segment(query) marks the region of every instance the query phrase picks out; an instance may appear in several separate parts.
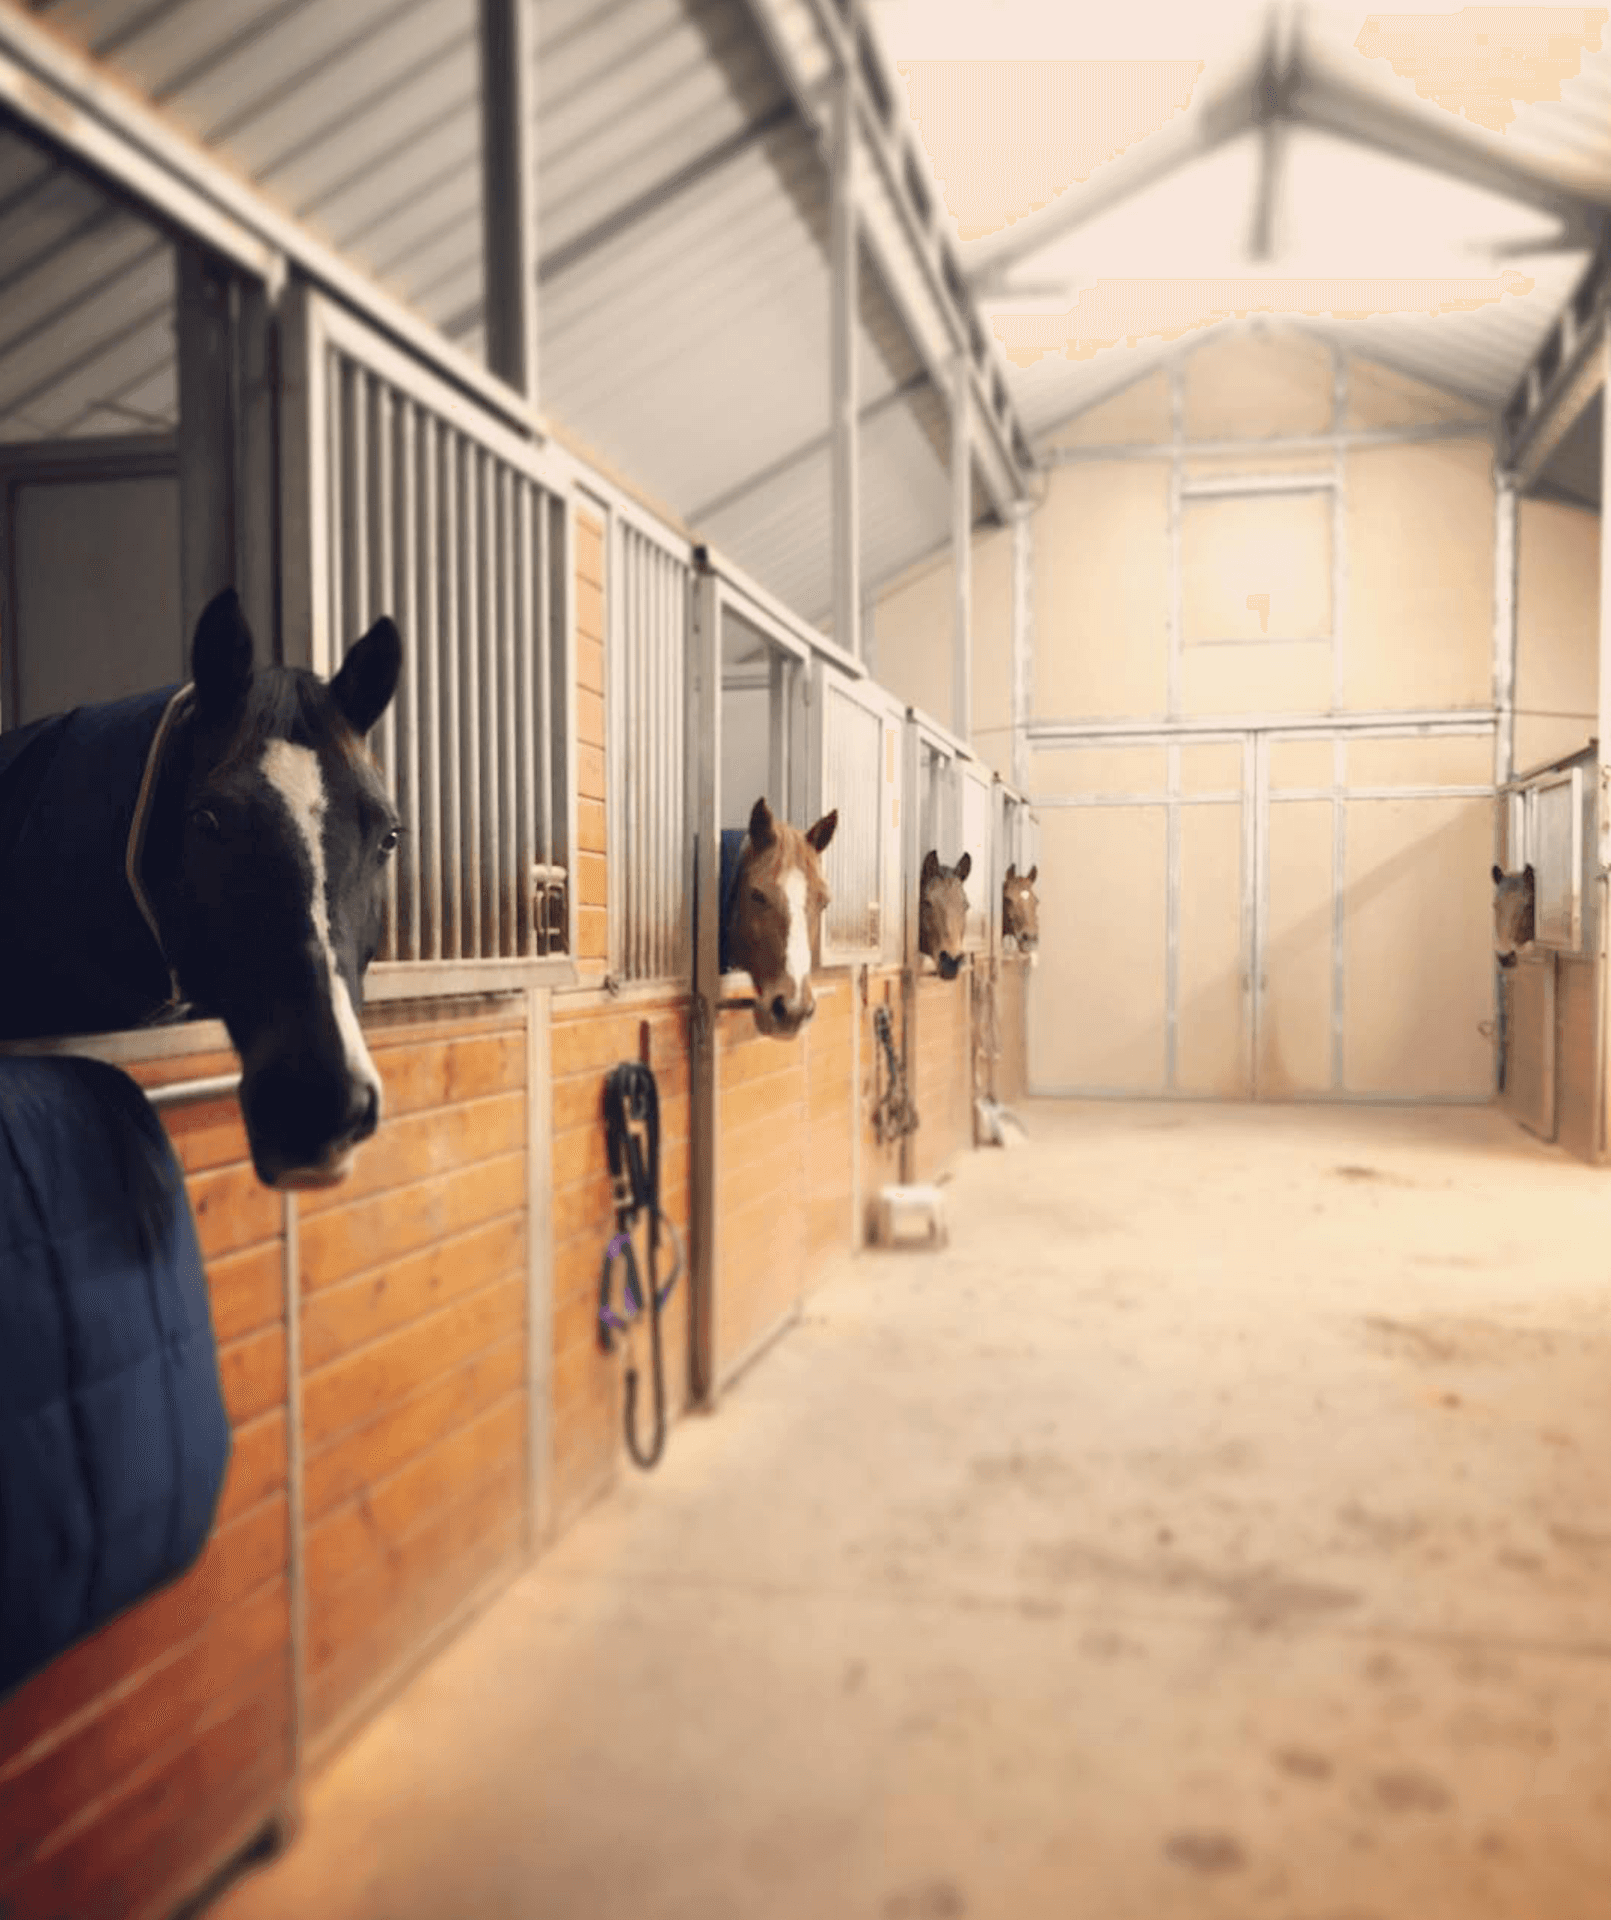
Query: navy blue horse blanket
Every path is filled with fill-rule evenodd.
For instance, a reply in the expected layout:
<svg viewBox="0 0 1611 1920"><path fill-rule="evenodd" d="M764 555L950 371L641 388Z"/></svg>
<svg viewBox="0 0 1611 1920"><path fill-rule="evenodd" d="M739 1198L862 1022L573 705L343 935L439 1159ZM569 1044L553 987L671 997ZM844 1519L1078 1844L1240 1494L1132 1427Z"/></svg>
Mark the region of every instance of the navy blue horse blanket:
<svg viewBox="0 0 1611 1920"><path fill-rule="evenodd" d="M112 1067L83 1057L0 1057L0 1694L109 1619L192 1565L211 1529L231 1450L201 1255L179 1166L154 1110L131 1078Z"/></svg>
<svg viewBox="0 0 1611 1920"><path fill-rule="evenodd" d="M728 932L735 903L740 860L748 835L744 829L722 829L720 843L719 904L719 971L723 974L736 970L729 948Z"/></svg>
<svg viewBox="0 0 1611 1920"><path fill-rule="evenodd" d="M169 687L114 702L83 706L0 735L0 1033L13 1040L137 1027L174 1008L179 998L137 876L142 839L164 735L181 689Z"/></svg>

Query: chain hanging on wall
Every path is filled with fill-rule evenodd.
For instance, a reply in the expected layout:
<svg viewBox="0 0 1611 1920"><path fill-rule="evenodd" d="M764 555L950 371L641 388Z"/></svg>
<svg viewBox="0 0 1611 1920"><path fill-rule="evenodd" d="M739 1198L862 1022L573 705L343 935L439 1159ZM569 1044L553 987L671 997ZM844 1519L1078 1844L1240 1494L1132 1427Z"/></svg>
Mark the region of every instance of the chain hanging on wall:
<svg viewBox="0 0 1611 1920"><path fill-rule="evenodd" d="M906 1084L904 1068L894 1048L890 1010L886 1005L873 1010L875 1035L885 1060L884 1085L875 1097L872 1121L875 1138L882 1147L918 1130L919 1118Z"/></svg>

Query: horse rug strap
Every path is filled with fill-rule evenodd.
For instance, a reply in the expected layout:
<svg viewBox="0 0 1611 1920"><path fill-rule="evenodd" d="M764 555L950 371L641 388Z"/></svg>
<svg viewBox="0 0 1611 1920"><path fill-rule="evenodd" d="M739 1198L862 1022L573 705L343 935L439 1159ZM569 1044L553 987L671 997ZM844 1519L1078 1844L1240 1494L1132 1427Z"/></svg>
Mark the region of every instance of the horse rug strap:
<svg viewBox="0 0 1611 1920"><path fill-rule="evenodd" d="M180 1011L181 996L140 877L144 838L164 751L190 690L172 686L115 702L79 707L0 735L0 976L0 1032L10 1039L135 1027Z"/></svg>
<svg viewBox="0 0 1611 1920"><path fill-rule="evenodd" d="M211 1530L231 1451L203 1264L181 1170L156 1114L132 1078L87 1057L0 1057L0 1661L0 1694L193 1565Z"/></svg>
<svg viewBox="0 0 1611 1920"><path fill-rule="evenodd" d="M654 1400L654 1434L648 1447L639 1440L636 1421L637 1370L629 1355L625 1372L625 1433L629 1451L640 1468L653 1468L663 1452L666 1434L664 1371L660 1314L682 1268L680 1250L671 1274L662 1286L658 1276L660 1225L672 1226L660 1207L660 1137L658 1091L653 1072L641 1063L627 1062L617 1066L607 1078L604 1093L607 1157L615 1193L616 1231L606 1251L602 1267L598 1312L598 1338L604 1352L612 1351L618 1336L625 1340L636 1320L646 1312L649 1320ZM633 1235L638 1220L647 1216L647 1286L639 1273ZM624 1269L622 1292L624 1313L613 1305L613 1277L618 1262Z"/></svg>

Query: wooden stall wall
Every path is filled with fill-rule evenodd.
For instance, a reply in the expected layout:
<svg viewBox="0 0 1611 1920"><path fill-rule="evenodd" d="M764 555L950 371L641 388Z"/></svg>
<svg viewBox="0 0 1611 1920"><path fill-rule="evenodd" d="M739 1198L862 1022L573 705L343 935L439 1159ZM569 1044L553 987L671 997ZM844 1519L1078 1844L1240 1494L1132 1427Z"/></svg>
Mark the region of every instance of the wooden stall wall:
<svg viewBox="0 0 1611 1920"><path fill-rule="evenodd" d="M717 1270L717 1380L721 1383L743 1364L792 1312L804 1292L809 1268L806 1243L810 1215L808 1129L810 1027L795 1041L784 1043L758 1034L748 1006L725 1008L718 1017Z"/></svg>
<svg viewBox="0 0 1611 1920"><path fill-rule="evenodd" d="M307 1705L306 1733L313 1756L371 1711L374 1695L487 1583L514 1570L522 1545L527 1475L528 1185L528 1054L524 997L513 997L480 1010L475 1003L399 1008L372 1017L369 1043L385 1089L385 1134L342 1186L299 1198Z"/></svg>
<svg viewBox="0 0 1611 1920"><path fill-rule="evenodd" d="M964 973L948 983L931 974L920 976L917 989L915 1070L911 1076L921 1123L915 1138L913 1159L914 1177L921 1182L934 1178L956 1154L972 1145L972 1026L969 979Z"/></svg>
<svg viewBox="0 0 1611 1920"><path fill-rule="evenodd" d="M141 1920L165 1913L254 1831L290 1791L293 1777L286 1317L282 1202L256 1183L234 1098L168 1110L167 1127L183 1165L205 1260L233 1451L212 1535L196 1565L181 1579L101 1628L0 1703L0 1910L11 1920ZM136 1067L134 1076L145 1085L232 1071L231 1054Z"/></svg>
<svg viewBox="0 0 1611 1920"><path fill-rule="evenodd" d="M1554 955L1556 978L1554 1002L1556 1138L1562 1149L1585 1161L1597 1160L1599 1126L1596 1105L1599 1093L1594 1056L1595 1023L1594 1002L1598 987L1598 964L1594 959Z"/></svg>
<svg viewBox="0 0 1611 1920"><path fill-rule="evenodd" d="M1026 1011L1027 1007L1027 981L1031 968L1027 957L1008 954L1002 956L998 966L996 1024L999 1053L995 1065L995 1097L1004 1105L1012 1106L1024 1099L1028 1092Z"/></svg>
<svg viewBox="0 0 1611 1920"><path fill-rule="evenodd" d="M858 1121L859 1193L857 1245L869 1244L875 1236L878 1193L883 1186L901 1182L901 1151L899 1140L879 1141L873 1122L878 1100L888 1087L888 1066L875 1029L875 1013L881 1007L888 1009L896 1060L902 1059L902 977L899 969L868 970L866 1002L858 1006L860 1063L860 1104ZM908 1075L908 1092L915 1098Z"/></svg>
<svg viewBox="0 0 1611 1920"><path fill-rule="evenodd" d="M845 972L816 979L817 1013L805 1032L808 1209L806 1247L811 1267L855 1245L853 1189L856 1169L856 1125L855 1018L859 1008L859 988L853 973Z"/></svg>
<svg viewBox="0 0 1611 1920"><path fill-rule="evenodd" d="M640 1029L646 1023L660 1106L662 1204L687 1246L690 1224L690 1081L686 998L668 994L623 1005L596 995L555 997L550 1051L552 1078L552 1342L550 1535L556 1535L611 1484L623 1453L623 1361L600 1350L595 1332L603 1255L615 1231L613 1188L609 1177L603 1114L604 1081L616 1064L639 1059ZM686 1407L689 1381L688 1278L685 1272L668 1303L662 1329L668 1411L675 1418ZM652 1407L647 1374L639 1382L639 1431L647 1438ZM669 1271L674 1250L663 1241L663 1271ZM640 1332L641 1367L648 1365L647 1343Z"/></svg>

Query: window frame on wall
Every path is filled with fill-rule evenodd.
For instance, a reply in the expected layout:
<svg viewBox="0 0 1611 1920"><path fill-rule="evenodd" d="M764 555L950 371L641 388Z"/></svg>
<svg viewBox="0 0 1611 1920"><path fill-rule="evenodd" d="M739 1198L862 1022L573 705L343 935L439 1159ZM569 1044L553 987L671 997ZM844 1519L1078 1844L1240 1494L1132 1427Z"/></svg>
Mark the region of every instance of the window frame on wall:
<svg viewBox="0 0 1611 1920"><path fill-rule="evenodd" d="M576 870L575 517L580 498L572 464L526 438L423 361L305 281L297 280L284 298L281 516L282 644L285 662L332 675L345 652L379 613L391 613L404 639L405 677L371 739L407 827L420 929L432 952L374 962L368 988L375 999L574 980L578 929ZM384 411L383 390L407 406L414 465L406 498L396 484L409 468L395 438L389 467L368 472L368 433L352 486L377 504L383 551L375 554L339 520L340 453L353 425L341 360L364 373L364 398ZM469 866L478 866L482 905L497 894L497 952L464 953L463 922L443 910L425 938L428 902L458 887L461 915L477 890ZM543 954L535 920L537 865L564 868L563 952ZM419 796L397 778L399 733L436 788L436 804L421 814ZM387 899L387 945L400 940L402 883L394 863ZM530 719L498 700L498 680L507 675L532 695ZM512 813L510 833L487 855L482 828ZM454 466L453 526L439 489L444 459ZM451 643L444 641L442 612L452 594ZM507 932L499 886L511 884ZM477 632L475 646L460 647L465 625ZM411 530L402 523L409 503L420 516ZM404 564L400 538L406 532L412 565ZM473 945L485 948L472 911ZM445 847L457 828L456 862Z"/></svg>

